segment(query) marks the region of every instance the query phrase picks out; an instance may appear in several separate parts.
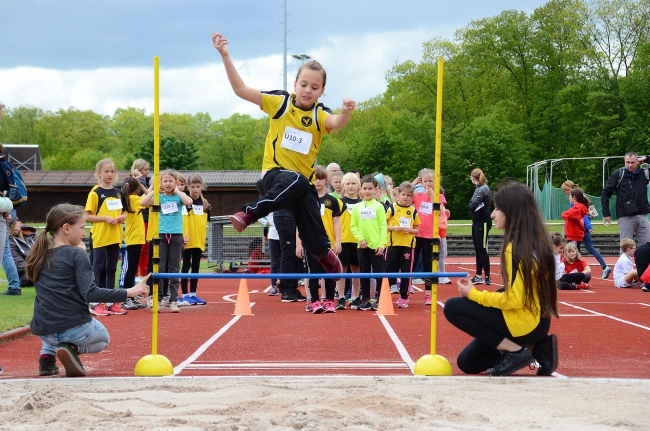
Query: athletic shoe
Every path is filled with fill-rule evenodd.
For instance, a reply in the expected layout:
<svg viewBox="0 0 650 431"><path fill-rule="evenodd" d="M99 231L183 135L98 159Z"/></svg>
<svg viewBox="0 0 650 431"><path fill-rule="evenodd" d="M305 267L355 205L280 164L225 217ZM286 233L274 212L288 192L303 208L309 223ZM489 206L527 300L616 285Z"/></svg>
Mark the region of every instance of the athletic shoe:
<svg viewBox="0 0 650 431"><path fill-rule="evenodd" d="M127 314L127 310L125 310L120 302L116 302L107 308L110 314L122 315Z"/></svg>
<svg viewBox="0 0 650 431"><path fill-rule="evenodd" d="M412 284L410 287L409 293L410 292L411 294L415 293L415 290Z"/></svg>
<svg viewBox="0 0 650 431"><path fill-rule="evenodd" d="M492 285L492 282L490 277L488 276L486 276L484 282L485 285Z"/></svg>
<svg viewBox="0 0 650 431"><path fill-rule="evenodd" d="M400 288L396 285L392 285L390 288L391 294L399 294L400 290Z"/></svg>
<svg viewBox="0 0 650 431"><path fill-rule="evenodd" d="M169 307L170 305L169 299L167 298L163 298L161 302L160 301L160 306L163 307Z"/></svg>
<svg viewBox="0 0 650 431"><path fill-rule="evenodd" d="M195 295L191 295L188 297L192 299L193 305L205 305L208 303L205 300Z"/></svg>
<svg viewBox="0 0 650 431"><path fill-rule="evenodd" d="M105 303L100 303L90 308L91 314L98 316L107 316L111 314L108 309Z"/></svg>
<svg viewBox="0 0 650 431"><path fill-rule="evenodd" d="M295 288L294 293L298 302L303 302L307 300L307 297L301 294L301 293L297 288L296 290Z"/></svg>
<svg viewBox="0 0 650 431"><path fill-rule="evenodd" d="M312 312L313 310L312 302L310 301L309 300L306 304L306 312Z"/></svg>
<svg viewBox="0 0 650 431"><path fill-rule="evenodd" d="M650 292L650 285L646 284L644 284L641 288L642 291L646 292Z"/></svg>
<svg viewBox="0 0 650 431"><path fill-rule="evenodd" d="M371 309L373 311L377 311L378 307L378 301L370 301Z"/></svg>
<svg viewBox="0 0 650 431"><path fill-rule="evenodd" d="M452 284L452 282L449 278L445 277L441 277L443 278L439 278L439 284Z"/></svg>
<svg viewBox="0 0 650 431"><path fill-rule="evenodd" d="M359 296L350 301L350 308L353 309L358 309L358 308L361 304Z"/></svg>
<svg viewBox="0 0 650 431"><path fill-rule="evenodd" d="M149 308L153 308L153 296L149 296L147 299L147 307Z"/></svg>
<svg viewBox="0 0 650 431"><path fill-rule="evenodd" d="M169 307L170 305L170 311L173 313L179 313L180 311L177 301L171 301Z"/></svg>
<svg viewBox="0 0 650 431"><path fill-rule="evenodd" d="M400 298L397 301L397 308L408 308L408 299L404 299Z"/></svg>
<svg viewBox="0 0 650 431"><path fill-rule="evenodd" d="M324 312L326 310L320 301L316 301L312 303L312 308L313 314L319 314Z"/></svg>
<svg viewBox="0 0 650 431"><path fill-rule="evenodd" d="M582 283L578 283L580 284L576 284L575 288L578 290L587 290L591 289L591 285L590 284Z"/></svg>
<svg viewBox="0 0 650 431"><path fill-rule="evenodd" d="M276 286L271 285L269 288L268 294L266 295L271 296L277 296L278 292L278 290Z"/></svg>
<svg viewBox="0 0 650 431"><path fill-rule="evenodd" d="M425 294L425 305L431 305L432 303L432 295L430 293L426 293L428 294Z"/></svg>
<svg viewBox="0 0 650 431"><path fill-rule="evenodd" d="M533 356L539 365L537 372L537 376L548 376L555 372L558 366L558 346L557 337L553 334L545 336L543 340L535 345L533 349Z"/></svg>
<svg viewBox="0 0 650 431"><path fill-rule="evenodd" d="M56 363L56 359L53 355L52 357L39 358L39 376L50 376L59 374L59 368Z"/></svg>
<svg viewBox="0 0 650 431"><path fill-rule="evenodd" d="M293 292L283 292L281 296L281 301L284 302L296 302L297 300L297 295Z"/></svg>
<svg viewBox="0 0 650 431"><path fill-rule="evenodd" d="M328 313L334 313L336 312L336 308L333 301L331 300L326 300L324 304L325 312Z"/></svg>
<svg viewBox="0 0 650 431"><path fill-rule="evenodd" d="M327 255L324 259L320 259L319 262L323 268L326 273L333 274L338 274L342 273L342 266L340 261L335 253L331 250L329 250ZM339 278L331 278L335 282L340 280L340 276Z"/></svg>
<svg viewBox="0 0 650 431"><path fill-rule="evenodd" d="M135 303L138 307L139 308L147 308L148 306L148 298L146 299L141 295L139 295L134 298L133 299L134 305Z"/></svg>
<svg viewBox="0 0 650 431"><path fill-rule="evenodd" d="M338 305L336 306L336 310L345 310L346 308L346 302L345 298L339 298L338 301Z"/></svg>
<svg viewBox="0 0 650 431"><path fill-rule="evenodd" d="M186 295L181 298L178 299L177 304L180 307L190 306L191 305L189 301L188 302L189 295Z"/></svg>
<svg viewBox="0 0 650 431"><path fill-rule="evenodd" d="M6 291L1 293L1 295L14 296L20 296L22 295L21 290L8 290Z"/></svg>
<svg viewBox="0 0 650 431"><path fill-rule="evenodd" d="M238 212L228 217L235 230L240 233L244 231L247 227L255 221L252 215L242 212Z"/></svg>
<svg viewBox="0 0 650 431"><path fill-rule="evenodd" d="M612 270L611 269L608 265L607 267L603 269L602 278L603 279L607 279L611 273Z"/></svg>
<svg viewBox="0 0 650 431"><path fill-rule="evenodd" d="M304 286L305 282L304 283L304 279L299 279L298 284L300 286Z"/></svg>
<svg viewBox="0 0 650 431"><path fill-rule="evenodd" d="M195 297L191 295L188 294L183 296L183 301L189 306L193 306L198 304L195 301Z"/></svg>
<svg viewBox="0 0 650 431"><path fill-rule="evenodd" d="M78 356L78 350L77 346L71 343L60 343L57 352L57 357L63 365L66 372L66 377L76 377L85 376L86 373Z"/></svg>
<svg viewBox="0 0 650 431"><path fill-rule="evenodd" d="M127 301L123 303L122 308L126 310L135 310L139 308L136 304L132 298L127 298Z"/></svg>
<svg viewBox="0 0 650 431"><path fill-rule="evenodd" d="M419 284L417 285L423 284L425 283L423 279L419 278L416 278L412 280L412 284Z"/></svg>
<svg viewBox="0 0 650 431"><path fill-rule="evenodd" d="M507 376L521 369L534 363L534 360L531 352L527 348L522 347L518 352L500 351L500 356L494 367L486 370L487 375L500 376Z"/></svg>
<svg viewBox="0 0 650 431"><path fill-rule="evenodd" d="M484 281L481 276L476 275L476 276L472 278L471 282L476 285L477 284L483 284L484 282Z"/></svg>
<svg viewBox="0 0 650 431"><path fill-rule="evenodd" d="M357 310L362 311L367 311L372 309L372 307L369 300L368 299L364 299L362 303L357 306Z"/></svg>

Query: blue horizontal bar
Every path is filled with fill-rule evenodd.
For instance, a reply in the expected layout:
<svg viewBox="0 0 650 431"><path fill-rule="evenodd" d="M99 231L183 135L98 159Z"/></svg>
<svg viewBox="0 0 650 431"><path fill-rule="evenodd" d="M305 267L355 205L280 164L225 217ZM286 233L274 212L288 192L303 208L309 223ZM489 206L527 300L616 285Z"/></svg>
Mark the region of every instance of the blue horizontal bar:
<svg viewBox="0 0 650 431"><path fill-rule="evenodd" d="M443 277L464 278L468 276L468 272L437 272L433 273L344 273L332 274L328 273L322 274L310 274L306 273L292 274L284 274L276 273L272 274L266 273L262 274L242 273L212 274L186 273L154 273L151 277L158 278L206 279L300 279L307 278L311 279L330 278L340 278L344 279L363 278L426 278Z"/></svg>

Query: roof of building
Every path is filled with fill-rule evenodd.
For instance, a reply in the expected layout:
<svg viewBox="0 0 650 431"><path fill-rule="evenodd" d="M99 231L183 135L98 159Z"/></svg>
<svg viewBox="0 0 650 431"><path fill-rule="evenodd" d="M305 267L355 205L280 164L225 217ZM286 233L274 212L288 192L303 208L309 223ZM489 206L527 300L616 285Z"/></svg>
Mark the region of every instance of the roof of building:
<svg viewBox="0 0 650 431"><path fill-rule="evenodd" d="M23 144L19 145L3 144L4 148L2 154L6 156L6 160L12 163L17 169L24 170L41 170L41 161L39 147L38 145Z"/></svg>
<svg viewBox="0 0 650 431"><path fill-rule="evenodd" d="M79 186L91 186L97 184L97 180L94 175L95 170L83 171L66 170L64 171L30 171L20 169L26 186L43 186L56 185ZM222 171L210 170L198 170L194 171L180 171L187 177L192 174L197 174L201 176L206 187L247 187L254 186L256 182L260 179L260 171L236 170L226 170ZM123 179L130 175L130 171L126 170L119 170L117 184L121 184Z"/></svg>

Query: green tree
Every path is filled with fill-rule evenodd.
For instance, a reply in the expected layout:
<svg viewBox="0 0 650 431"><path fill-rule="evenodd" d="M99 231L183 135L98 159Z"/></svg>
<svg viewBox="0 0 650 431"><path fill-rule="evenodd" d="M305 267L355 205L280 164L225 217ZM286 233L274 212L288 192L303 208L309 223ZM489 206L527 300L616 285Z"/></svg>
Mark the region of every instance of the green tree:
<svg viewBox="0 0 650 431"><path fill-rule="evenodd" d="M160 139L159 158L159 166L161 170L167 169L184 170L194 170L198 168L197 153L197 147L191 142L182 141L174 137L163 137ZM152 138L150 141L142 145L136 150L134 154L136 158L141 158L146 160L153 164L154 158L154 142Z"/></svg>

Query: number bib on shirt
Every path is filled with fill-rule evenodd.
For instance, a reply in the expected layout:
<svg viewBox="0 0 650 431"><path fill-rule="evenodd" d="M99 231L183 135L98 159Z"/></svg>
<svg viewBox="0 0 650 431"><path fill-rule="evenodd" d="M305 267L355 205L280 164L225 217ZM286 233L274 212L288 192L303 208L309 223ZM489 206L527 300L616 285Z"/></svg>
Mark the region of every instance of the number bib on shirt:
<svg viewBox="0 0 650 431"><path fill-rule="evenodd" d="M347 203L349 204L346 204L349 213L351 216L354 208L354 206L357 204L353 204Z"/></svg>
<svg viewBox="0 0 650 431"><path fill-rule="evenodd" d="M203 214L203 205L192 205L192 209L194 214L198 216L204 215Z"/></svg>
<svg viewBox="0 0 650 431"><path fill-rule="evenodd" d="M106 206L109 211L120 210L123 208L122 203L120 199L107 199L106 201L105 199Z"/></svg>
<svg viewBox="0 0 650 431"><path fill-rule="evenodd" d="M433 208L433 204L428 202L422 202L420 205L420 207L419 212L423 214L432 214Z"/></svg>
<svg viewBox="0 0 650 431"><path fill-rule="evenodd" d="M410 228L412 218L408 217L400 217L399 222L400 227L405 228Z"/></svg>
<svg viewBox="0 0 650 431"><path fill-rule="evenodd" d="M321 217L325 215L325 206L322 202L320 205L320 213Z"/></svg>
<svg viewBox="0 0 650 431"><path fill-rule="evenodd" d="M182 206L182 215L185 216L189 215L188 211L186 206Z"/></svg>
<svg viewBox="0 0 650 431"><path fill-rule="evenodd" d="M281 147L300 153L305 155L309 153L312 140L312 134L307 132L303 131L287 126L283 135L283 138L281 143Z"/></svg>
<svg viewBox="0 0 650 431"><path fill-rule="evenodd" d="M178 211L177 203L175 202L171 202L167 203L161 204L161 210L163 214L170 214Z"/></svg>
<svg viewBox="0 0 650 431"><path fill-rule="evenodd" d="M360 218L363 219L376 219L376 209L374 208L365 208L360 210Z"/></svg>

